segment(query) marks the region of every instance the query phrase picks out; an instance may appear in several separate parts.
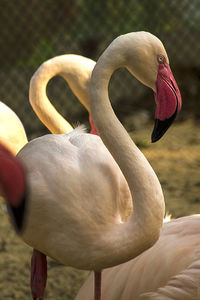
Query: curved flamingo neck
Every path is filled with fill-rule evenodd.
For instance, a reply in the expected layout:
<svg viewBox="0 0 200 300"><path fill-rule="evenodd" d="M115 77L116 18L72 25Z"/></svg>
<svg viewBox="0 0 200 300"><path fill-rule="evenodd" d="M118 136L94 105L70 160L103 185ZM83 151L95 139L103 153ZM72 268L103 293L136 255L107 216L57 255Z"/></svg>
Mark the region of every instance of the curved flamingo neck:
<svg viewBox="0 0 200 300"><path fill-rule="evenodd" d="M62 56L55 57L43 63L33 76L30 82L29 96L30 102L34 110L40 119L51 132L56 134L68 132L73 130L72 126L61 116L55 108L50 102L46 94L46 88L48 83L50 79L57 75L59 75L65 79L74 93L89 112L88 90L91 73L95 64L95 62L89 59L76 55L60 55Z"/></svg>
<svg viewBox="0 0 200 300"><path fill-rule="evenodd" d="M92 74L90 90L90 104L92 117L98 132L104 143L118 164L124 175L128 183L132 196L134 211L130 219L127 223L119 224L113 227L112 236L112 240L113 248L118 249L117 254L113 251L117 264L136 256L154 244L159 237L164 215L164 199L161 187L157 177L147 160L131 139L126 131L115 115L110 103L108 95L108 83L113 72L120 66L126 65L126 58L122 50L122 42L118 37L118 42L112 43L103 54L97 63Z"/></svg>

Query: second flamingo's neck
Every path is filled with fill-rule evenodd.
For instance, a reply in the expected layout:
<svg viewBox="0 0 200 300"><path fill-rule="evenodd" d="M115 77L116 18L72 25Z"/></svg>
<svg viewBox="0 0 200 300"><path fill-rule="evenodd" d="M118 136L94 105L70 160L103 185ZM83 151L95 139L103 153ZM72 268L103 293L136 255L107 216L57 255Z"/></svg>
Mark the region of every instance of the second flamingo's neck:
<svg viewBox="0 0 200 300"><path fill-rule="evenodd" d="M34 110L40 119L51 132L56 134L68 132L73 130L72 126L62 117L51 103L48 98L46 92L47 85L50 79L58 75L64 78L67 82L74 93L89 112L88 89L90 78L91 73L95 64L92 60L76 55L60 55L62 56L55 57L43 63L33 76L30 82L29 96L30 102Z"/></svg>

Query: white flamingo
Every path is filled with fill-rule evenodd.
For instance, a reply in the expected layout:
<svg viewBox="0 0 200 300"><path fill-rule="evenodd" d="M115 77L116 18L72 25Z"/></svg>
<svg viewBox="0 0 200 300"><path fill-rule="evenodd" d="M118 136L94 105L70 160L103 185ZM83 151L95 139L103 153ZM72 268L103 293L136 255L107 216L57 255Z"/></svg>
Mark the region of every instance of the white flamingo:
<svg viewBox="0 0 200 300"><path fill-rule="evenodd" d="M200 299L200 234L199 226L200 222L200 215L193 215L180 218L164 224L161 233L159 240L148 250L132 260L118 266L105 270L103 279L102 290L103 299L112 300L116 300L149 299L154 300L158 299L183 300L196 300ZM90 276L77 295L76 300L85 299L92 299L91 287L93 287L92 276Z"/></svg>
<svg viewBox="0 0 200 300"><path fill-rule="evenodd" d="M18 156L26 170L28 195L30 205L25 229L21 236L24 241L32 247L37 249L61 263L82 269L93 270L98 274L101 270L127 261L137 256L155 243L159 236L164 214L164 201L161 187L157 177L146 159L133 142L113 112L107 94L107 87L110 76L117 67L126 66L141 81L155 91L155 98L157 103L156 122L152 138L154 142L162 136L171 123L174 116L179 109L181 100L179 91L169 67L167 55L163 46L159 39L149 33L139 32L125 35L114 40L101 57L94 69L91 82L91 113L106 148L98 136L88 135L77 129L68 134L54 135L47 135L36 139L28 143L20 152ZM124 212L118 197L121 186L127 184L121 172L123 172L131 191L134 210L128 221L124 222ZM95 295L95 299L100 299L100 290Z"/></svg>

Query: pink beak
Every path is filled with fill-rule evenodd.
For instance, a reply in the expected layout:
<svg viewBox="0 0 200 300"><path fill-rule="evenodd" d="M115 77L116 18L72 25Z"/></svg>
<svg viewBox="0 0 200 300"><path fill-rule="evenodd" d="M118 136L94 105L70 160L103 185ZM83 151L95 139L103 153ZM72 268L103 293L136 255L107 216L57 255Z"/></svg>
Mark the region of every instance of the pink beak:
<svg viewBox="0 0 200 300"><path fill-rule="evenodd" d="M181 96L180 92L173 75L169 66L170 65L165 62L159 65L158 72L156 84L156 92L154 96L156 104L155 123L154 129L152 135L152 142L155 142L161 138L170 126L174 120L178 112L180 111L182 103Z"/></svg>

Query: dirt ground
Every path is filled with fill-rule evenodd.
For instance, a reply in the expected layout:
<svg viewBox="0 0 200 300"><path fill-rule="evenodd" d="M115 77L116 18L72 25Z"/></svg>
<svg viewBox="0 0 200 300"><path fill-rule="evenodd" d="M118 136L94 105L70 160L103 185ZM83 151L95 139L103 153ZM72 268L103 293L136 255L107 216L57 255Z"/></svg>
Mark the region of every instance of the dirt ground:
<svg viewBox="0 0 200 300"><path fill-rule="evenodd" d="M199 124L192 121L188 121L180 123L176 122L169 130L162 140L154 144L150 143L151 126L146 126L146 129L135 132L131 134L134 139L152 165L161 183L164 192L166 204L166 210L174 217L178 217L195 213L200 213L200 178L199 174L200 164L200 129ZM4 210L3 200L0 198L0 300L23 300L31 299L29 284L30 270L30 259L32 250L21 241L15 234L8 220L7 214ZM89 273L62 266L49 259L48 262L48 281L45 295L45 299L52 300L72 300L84 280Z"/></svg>

